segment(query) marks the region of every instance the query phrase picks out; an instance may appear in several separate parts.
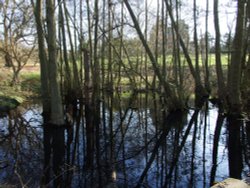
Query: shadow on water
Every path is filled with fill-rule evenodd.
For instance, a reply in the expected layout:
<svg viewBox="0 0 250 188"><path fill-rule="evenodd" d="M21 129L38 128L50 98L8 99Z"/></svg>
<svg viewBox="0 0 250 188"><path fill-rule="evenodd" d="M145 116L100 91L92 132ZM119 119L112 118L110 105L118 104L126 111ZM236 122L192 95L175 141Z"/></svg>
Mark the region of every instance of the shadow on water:
<svg viewBox="0 0 250 188"><path fill-rule="evenodd" d="M84 103L78 101L75 107L70 105L65 109L68 127L58 128L47 126L42 126L41 105L26 105L20 110L13 111L0 119L0 185L36 187L43 184L47 187L120 187L208 187L216 181L220 181L228 177L243 178L248 175L250 162L250 123L236 117L226 117L219 113L217 108L208 103L201 109L178 112L167 116L160 98L153 94L125 94L117 93L113 95L107 95L94 106L90 98L85 99Z"/></svg>

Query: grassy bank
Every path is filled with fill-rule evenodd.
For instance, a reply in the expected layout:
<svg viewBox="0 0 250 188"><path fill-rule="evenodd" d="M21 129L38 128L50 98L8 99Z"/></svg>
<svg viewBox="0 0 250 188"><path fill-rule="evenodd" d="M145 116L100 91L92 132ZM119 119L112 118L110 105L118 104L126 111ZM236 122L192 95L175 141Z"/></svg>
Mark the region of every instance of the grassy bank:
<svg viewBox="0 0 250 188"><path fill-rule="evenodd" d="M40 77L39 68L36 64L36 66L28 66L23 69L20 74L19 78L19 82L14 85L11 83L12 77L12 69L1 66L0 67L0 81L1 79L0 86L0 97L6 97L15 99L20 103L21 103L32 98L38 98L40 94Z"/></svg>

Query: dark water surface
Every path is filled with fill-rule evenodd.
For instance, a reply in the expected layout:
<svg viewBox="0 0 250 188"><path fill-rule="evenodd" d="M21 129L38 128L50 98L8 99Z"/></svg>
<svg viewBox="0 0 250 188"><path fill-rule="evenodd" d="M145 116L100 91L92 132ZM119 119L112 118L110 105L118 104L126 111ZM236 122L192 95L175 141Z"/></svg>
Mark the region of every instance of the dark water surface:
<svg viewBox="0 0 250 188"><path fill-rule="evenodd" d="M228 177L245 178L249 172L249 156L250 126L248 122L234 118L226 118L218 113L218 109L210 104L206 104L201 110L190 110L185 113L178 112L169 116L165 115L163 106L158 98L148 97L143 94L120 99L118 95L114 98L108 98L100 102L100 122L99 126L92 124L88 126L89 120L85 117L93 115L84 108L81 112L79 104L73 127L64 130L65 138L65 155L64 160L65 164L61 172L61 185L65 187L183 187L209 187L211 182L220 181ZM0 186L9 185L16 187L39 187L43 178L43 165L44 159L43 132L41 112L41 106L36 104L29 104L14 112L0 118ZM54 179L51 166L50 173L51 178L47 185L52 187ZM94 128L89 132L88 127Z"/></svg>

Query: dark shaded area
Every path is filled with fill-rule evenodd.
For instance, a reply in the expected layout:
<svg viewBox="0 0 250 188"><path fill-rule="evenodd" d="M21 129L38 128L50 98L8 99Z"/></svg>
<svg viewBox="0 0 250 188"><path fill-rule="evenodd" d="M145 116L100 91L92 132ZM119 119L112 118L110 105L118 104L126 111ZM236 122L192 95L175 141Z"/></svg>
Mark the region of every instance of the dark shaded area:
<svg viewBox="0 0 250 188"><path fill-rule="evenodd" d="M7 113L11 110L16 108L19 104L20 106L20 104L16 99L3 96L0 96L0 117L6 115L6 113Z"/></svg>

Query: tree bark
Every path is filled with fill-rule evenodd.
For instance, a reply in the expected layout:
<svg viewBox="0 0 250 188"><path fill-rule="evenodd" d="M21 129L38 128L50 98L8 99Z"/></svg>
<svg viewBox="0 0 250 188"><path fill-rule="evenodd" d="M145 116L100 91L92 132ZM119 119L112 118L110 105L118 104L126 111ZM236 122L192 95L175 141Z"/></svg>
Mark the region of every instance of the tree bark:
<svg viewBox="0 0 250 188"><path fill-rule="evenodd" d="M229 68L228 88L229 94L229 108L230 113L237 113L237 114L241 112L241 96L240 89L241 81L242 61L243 49L244 27L245 4L245 0L239 0L238 3L238 8L236 28L235 35L233 42L232 52L230 65Z"/></svg>
<svg viewBox="0 0 250 188"><path fill-rule="evenodd" d="M71 31L69 23L69 14L68 10L66 6L66 2L62 2L64 3L64 10L66 21L66 23L68 35L70 46L70 50L71 48L70 52L72 60L73 70L73 75L74 79L73 86L74 91L79 91L80 85L80 81L79 77L78 68L76 60L76 56L74 48L73 41L71 35ZM75 97L77 96L72 96Z"/></svg>
<svg viewBox="0 0 250 188"><path fill-rule="evenodd" d="M221 39L220 34L219 20L218 5L218 1L220 0L214 0L214 18L215 36L215 55L216 65L216 69L218 84L218 96L221 102L226 102L225 95L226 97L225 80L223 74L223 72L221 60L221 48L220 43Z"/></svg>
<svg viewBox="0 0 250 188"><path fill-rule="evenodd" d="M65 73L66 77L65 79L66 85L66 89L69 91L71 91L72 87L71 85L72 81L71 74L71 70L69 65L68 54L67 44L66 37L66 32L64 24L64 18L62 6L61 0L58 0L59 8L59 26L60 26L59 30L61 30L62 38L63 51L63 55L65 66Z"/></svg>
<svg viewBox="0 0 250 188"><path fill-rule="evenodd" d="M48 62L47 55L45 49L44 33L42 21L42 4L43 0L37 0L36 5L34 4L33 0L32 1L32 2L34 9L34 13L36 21L36 25L38 38L38 40L39 58L40 62L41 90L42 99L43 111L43 115L44 123L47 123L49 119L50 109L50 91L49 93L50 83L48 77Z"/></svg>
<svg viewBox="0 0 250 188"><path fill-rule="evenodd" d="M209 8L209 0L206 0L206 10L205 27L205 85L206 89L210 94L211 89L210 87L209 74L208 57L209 51L208 30L208 24Z"/></svg>
<svg viewBox="0 0 250 188"><path fill-rule="evenodd" d="M53 0L46 0L46 16L47 24L48 38L47 36L48 50L49 74L50 86L51 102L51 106L50 123L60 126L64 124L64 120L62 103L62 99L59 87L58 79L57 64L57 55L56 38L56 34L55 13L55 6Z"/></svg>

